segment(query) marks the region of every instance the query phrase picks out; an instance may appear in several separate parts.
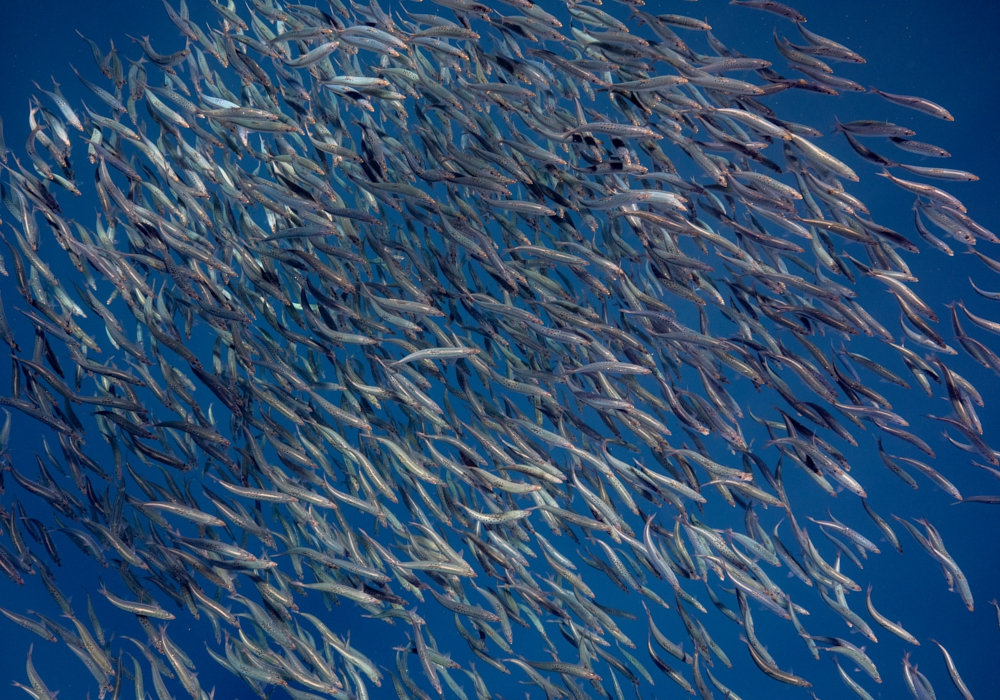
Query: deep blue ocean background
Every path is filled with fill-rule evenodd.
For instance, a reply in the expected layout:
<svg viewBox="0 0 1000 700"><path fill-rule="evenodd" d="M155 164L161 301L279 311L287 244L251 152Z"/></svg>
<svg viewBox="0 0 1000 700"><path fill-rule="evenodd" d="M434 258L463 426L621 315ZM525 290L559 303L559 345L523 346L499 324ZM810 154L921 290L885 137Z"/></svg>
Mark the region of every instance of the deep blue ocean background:
<svg viewBox="0 0 1000 700"><path fill-rule="evenodd" d="M976 183L943 183L987 229L1000 231L1000 4L987 2L800 0L792 4L809 18L808 28L848 46L868 59L865 65L836 64L837 74L891 92L924 96L948 108L956 119L952 124L892 105L871 94L816 95L792 90L766 100L783 119L813 125L827 135L817 143L855 168L862 181L847 188L868 205L875 220L918 240L923 253L907 258L920 282L914 287L942 316L940 330L951 339L945 302L962 298L973 312L1000 321L1000 303L978 297L967 283L970 275L980 288L1000 291L1000 278L952 242L957 255L949 259L920 242L913 231L911 197L876 175L878 168L860 160L834 131L835 120L884 119L915 129L917 139L945 147L954 157L928 163L872 141L879 152L909 163L967 169L982 177ZM880 463L869 431L858 450L843 447L875 510L883 516L926 517L940 530L948 549L967 575L976 599L975 612L968 612L958 595L948 591L939 566L893 521L906 553L899 555L881 536L850 493L831 499L790 466L784 470L796 515L824 518L827 511L879 542L883 553L868 557L861 572L845 561L845 570L865 588L871 582L876 609L917 636L923 645L913 648L872 623L880 641L875 646L851 630L809 589L780 570L767 570L811 615L802 621L812 634L843 637L865 648L882 673L882 685L850 671L875 698L907 698L900 661L906 651L933 683L940 700L958 697L932 638L946 645L976 699L1000 698L1000 628L991 600L1000 595L1000 505L953 505L950 497L918 474L919 491L909 489ZM0 107L7 147L23 158L29 97L37 92L34 81L48 90L53 75L72 104L98 102L74 77L70 63L93 79L96 73L90 50L77 29L106 49L111 40L124 56L138 57L142 50L127 37L148 35L159 53L175 52L185 44L158 0L0 1ZM25 696L8 681L26 682L24 660L32 642L36 668L61 699L96 697L94 680L63 644L49 644L0 617L0 699ZM777 17L712 0L694 3L647 1L645 11L707 18L719 40L746 55L771 59L779 70L785 66L772 45L773 26L795 43L801 40L792 24ZM921 414L951 415L946 401L881 383L877 386L938 454L933 464L966 495L1000 493L1000 482L970 464L970 455L949 446L938 423L920 418ZM745 700L809 697L806 691L769 680L754 665L739 637L739 628L715 610L697 581L684 583L710 610L701 620L734 662L731 670L716 663L713 673ZM856 697L840 680L829 654L815 662L789 624L756 607L757 634L783 669L809 679L821 700ZM54 569L60 586L84 620L88 590L106 631L142 637L138 626L97 594L98 576L124 592L114 572L102 570L57 534L63 563ZM251 699L253 692L204 654L205 641L218 650L209 623L179 611L169 635L195 659L203 688L215 688L215 700ZM333 630L351 635L351 644L391 669L394 655L386 646L405 644L405 629L366 619L347 601L322 617ZM654 667L645 652L645 622L635 593L627 595L587 568L588 579L603 604L640 612L639 622L618 621L639 647L635 654L654 674L656 686L642 685L642 698L674 698L683 693ZM987 402L981 414L986 442L1000 448L1000 380L962 353L948 365L974 383ZM57 618L59 610L35 576L23 588L0 578L0 606L22 613L29 608ZM10 449L12 463L35 475L34 452L42 452L40 426L16 411ZM453 616L431 602L419 607L440 647L464 662L471 655L454 631ZM859 301L898 336L896 303L878 284L862 283ZM80 142L74 155L85 195L67 206L67 213L91 227L98 207ZM6 312L23 347L31 348L32 327L13 309L22 305L12 277L0 278ZM479 664L492 691L505 698L542 697L538 687L517 685L524 675L502 676ZM776 402L776 394L758 395L746 381L730 386L742 406L762 415ZM714 526L742 529L742 512L716 501L710 500L704 520ZM905 374L905 368L892 351L863 336L850 347ZM46 504L26 494L8 478L5 506L14 492L34 517L50 518ZM675 611L657 611L657 625L677 642L686 637ZM216 27L217 15L198 0L190 0L192 19ZM907 444L886 437L889 451L921 460L925 457ZM87 434L96 459L110 459L96 432ZM73 271L50 238L56 273ZM388 678L379 689L369 686L372 698L395 697ZM996 338L965 323L967 332L999 349ZM850 607L867 619L862 592L849 596ZM541 5L568 23L564 5L547 0ZM546 658L540 648L519 645L514 649L529 658ZM9 391L10 374L0 357L0 393ZM603 9L624 19L629 8L607 1ZM980 251L1000 260L1000 247L979 243ZM448 13L445 9L423 1L417 11ZM758 510L768 531L776 521L773 513ZM170 688L176 699L186 695L176 682ZM423 684L415 659L410 672ZM527 643L534 633L515 629ZM455 675L472 696L471 682ZM121 697L134 697L129 683ZM761 445L767 438L748 432ZM381 4L395 11L399 3Z"/></svg>

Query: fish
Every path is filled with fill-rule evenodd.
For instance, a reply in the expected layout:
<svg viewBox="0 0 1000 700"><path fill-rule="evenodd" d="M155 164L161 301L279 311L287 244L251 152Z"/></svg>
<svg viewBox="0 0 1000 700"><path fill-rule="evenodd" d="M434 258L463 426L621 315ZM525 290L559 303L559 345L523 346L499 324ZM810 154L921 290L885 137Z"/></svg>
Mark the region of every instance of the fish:
<svg viewBox="0 0 1000 700"><path fill-rule="evenodd" d="M957 669L951 656L945 647L934 640L931 640L938 646L942 653L950 676L956 688L965 700L973 700L973 696L962 679Z"/></svg>
<svg viewBox="0 0 1000 700"><path fill-rule="evenodd" d="M943 107L925 98L884 92L872 87L871 92L880 96L890 102L922 112L943 120L950 121L954 121L954 117Z"/></svg>
<svg viewBox="0 0 1000 700"><path fill-rule="evenodd" d="M865 63L858 53L805 27L805 15L772 0L734 0L731 4L796 23L802 46L773 31L776 57L743 56L727 48L701 19L570 3L560 16L527 1L433 0L452 14L388 13L377 1L324 6L253 0L244 8L211 0L216 26L197 21L185 1L163 4L178 41L163 55L143 35L127 61L87 39L97 69L69 67L99 104L79 111L55 84L29 106L26 160L0 145L11 281L0 300L0 338L11 351L12 371L0 457L14 500L1 510L0 568L14 583L44 589L73 624L3 608L4 619L72 651L91 673L99 697L117 697L127 674L142 697L147 670L158 698L205 698L208 657L263 698L280 686L296 699L376 697L387 672L399 697L466 696L466 677L482 699L515 667L550 697L623 696L619 675L641 694L656 683L638 653L689 694L754 692L761 677L725 673L737 661L718 625L734 623L764 680L811 688L821 676L810 667L787 672L780 642L757 637L761 614L789 620L815 659L832 654L841 678L860 698L870 697L841 664L849 660L881 684L874 652L832 635L805 632L807 588L872 644L888 645L850 604L871 559L904 551L881 511L886 495L866 469L874 454L912 490L921 486L903 466L916 468L955 501L994 503L995 496L962 496L950 479L956 454L999 464L979 412L991 394L956 371L959 350L1000 374L1000 358L972 333L1000 333L989 312L955 299L950 337L906 254L955 255L935 229L968 246L998 240L945 185L978 180L971 171L898 163L861 142L882 137L905 154L949 156L881 115L835 124L852 148L842 157L815 128L785 120L768 102L775 92L865 90L834 72L835 62ZM847 161L856 152L913 205L918 240L879 222L858 185L867 174ZM931 521L902 512L894 517L933 559L970 611L974 587ZM63 569L57 531L120 582L88 588L91 572ZM897 452L915 447L936 458L927 440L942 427L952 432L948 456L933 466ZM929 398L946 398L949 416L920 416L899 359ZM953 116L934 101L871 89L885 100L948 121ZM872 289L893 294L906 340L898 343ZM93 225L67 213L61 189L86 198L97 212ZM916 698L931 697L930 681L904 656L904 681ZM873 608L869 583L865 601L869 617L911 645L920 640ZM29 695L51 698L28 648ZM647 652L634 651L638 600L646 614ZM87 589L88 627L62 590ZM948 672L963 698L972 697L942 645ZM847 522L855 496L874 524ZM206 641L190 648L171 621ZM682 664L678 671L658 656L652 642ZM695 597L703 585L717 612ZM1000 263L975 251L992 273Z"/></svg>

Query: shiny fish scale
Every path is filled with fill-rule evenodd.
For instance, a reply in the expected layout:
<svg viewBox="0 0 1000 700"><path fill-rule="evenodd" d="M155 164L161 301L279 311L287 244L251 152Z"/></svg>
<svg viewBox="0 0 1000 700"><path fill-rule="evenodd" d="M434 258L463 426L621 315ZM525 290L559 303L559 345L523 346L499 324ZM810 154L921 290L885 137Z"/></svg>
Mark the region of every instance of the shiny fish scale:
<svg viewBox="0 0 1000 700"><path fill-rule="evenodd" d="M812 80L786 78L766 60L735 56L709 33L712 56L699 54L671 29L709 31L700 19L633 11L627 22L593 6L570 5L571 28L531 3L510 0L500 10L466 0L433 0L460 20L333 2L330 10L255 0L249 21L235 5L211 3L226 22L217 31L194 23L185 2L166 10L189 47L160 55L145 36L126 80L119 55L90 44L101 73L118 82L116 95L80 74L83 85L136 129L94 112L78 113L56 85L31 107L30 164L6 170L4 202L12 216L11 266L37 340L28 360L4 312L0 336L17 357L1 453L15 483L37 498L0 511L11 546L0 549L0 567L14 582L42 583L78 631L4 610L10 620L46 639L66 641L106 692L121 685L116 639L87 600L93 634L80 620L32 542L59 564L56 531L104 566L108 549L128 597L100 588L109 604L134 614L160 658L143 646L158 697L170 697L164 675L198 700L204 696L192 657L148 618L173 619L166 598L216 627L209 655L263 698L279 684L295 698L375 696L365 683L380 687L383 649L355 649L337 617L306 613L308 590L328 605L356 605L398 644L393 684L400 697L465 692L445 669L463 669L482 699L490 687L446 630L450 617L487 674L518 668L549 697L587 697L587 685L606 697L604 663L620 698L618 674L639 688L655 680L629 649L636 593L660 605L646 608L653 664L688 692L731 694L710 669L733 664L695 591L704 584L715 607L743 628L751 660L771 679L795 686L811 685L755 636L749 600L791 623L816 657L825 648L854 692L867 692L840 668L839 654L882 682L872 659L849 641L805 632L807 614L764 565L792 570L850 627L877 639L850 604L860 558L881 553L863 529L796 508L800 486L787 490L782 470L794 464L825 492L857 494L876 528L901 550L891 527L867 504L866 478L824 431L858 446L854 428L870 423L884 464L915 489L908 465L960 500L961 493L935 467L882 450L881 431L920 446L915 417L865 382L861 369L909 389L894 369L842 345L825 351L819 333L876 336L894 349L931 397L939 386L955 417L938 417L963 436L953 444L998 466L976 411L984 402L974 386L931 353L953 354L901 253L919 251L905 235L881 225L843 183L861 179L851 166L811 141L819 132L781 120L764 104L772 93L792 89L827 92L856 85L830 75L832 61L864 62L850 49L805 29L797 11L769 0L733 3L796 21L804 44L776 37L778 52ZM891 176L895 164L855 138L887 135L904 152L947 155L892 124L864 119L839 125L852 148L916 201L918 233L936 249L951 252L922 222L965 244L997 240L956 197L934 185ZM971 611L972 585L932 523L895 516L937 564ZM72 164L96 169L97 230L69 220L54 191L80 192ZM744 409L727 387L741 381L794 408L758 419L770 439L753 442ZM873 278L893 294L913 349L892 344L894 321L865 311L859 278ZM27 416L53 429L35 463L9 460L10 424ZM712 499L748 509L747 536L690 509ZM34 219L39 212L81 276L74 288L97 319L84 314L56 267L61 255ZM962 349L996 372L1000 363L985 344L964 334L955 311L952 327ZM97 428L115 456L110 470L73 405L96 405ZM890 102L950 121L950 113L924 98L874 91ZM901 165L911 176L974 181L965 171ZM929 681L906 660L904 679L915 698L929 695ZM606 576L628 595L611 601L578 559ZM690 668L693 685L656 655L652 640ZM27 652L31 695L51 698ZM996 333L998 324L959 303L972 325ZM535 631L556 660L528 660ZM972 697L943 646L950 676L964 697ZM917 639L873 610L875 621L910 642ZM555 645L543 625L554 621L568 645ZM672 158L696 169L693 181L679 176ZM693 656L664 634L688 634ZM128 494L123 462L145 498ZM789 519L792 539L778 540L780 519ZM661 597L673 589L678 622ZM492 610L470 601L469 582ZM422 674L409 675L409 655L416 654ZM381 623L410 622L403 636ZM785 237L811 238L810 252ZM773 539L755 517L767 513ZM810 351L799 358L789 335ZM85 133L77 145L65 124ZM558 40L560 54L537 47Z"/></svg>

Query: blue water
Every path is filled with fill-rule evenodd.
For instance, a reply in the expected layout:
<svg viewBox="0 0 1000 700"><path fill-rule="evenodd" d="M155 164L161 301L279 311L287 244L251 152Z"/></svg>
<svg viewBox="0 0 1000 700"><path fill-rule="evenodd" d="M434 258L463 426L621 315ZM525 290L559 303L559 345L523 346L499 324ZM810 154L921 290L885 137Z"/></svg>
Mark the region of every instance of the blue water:
<svg viewBox="0 0 1000 700"><path fill-rule="evenodd" d="M890 92L921 95L947 107L956 118L952 124L901 108L868 94L833 97L790 91L766 102L783 118L815 126L828 135L817 143L855 168L862 180L848 189L868 205L875 220L918 240L912 228L911 197L876 175L878 168L857 158L842 138L833 136L834 120L885 119L917 130L917 139L940 145L954 154L949 161L923 162L914 155L906 162L962 168L980 175L979 183L946 183L985 227L1000 232L1000 129L1000 76L993 67L1000 64L1000 4L976 2L801 2L794 5L809 18L808 28L847 45L868 59L865 65L836 64L838 74ZM940 530L948 549L968 577L977 605L971 614L947 587L938 565L893 521L905 553L900 556L879 534L851 493L831 499L790 466L784 472L796 516L824 519L827 511L877 541L883 552L866 559L863 572L845 561L845 570L866 589L870 582L875 608L922 640L913 648L872 623L880 643L868 643L822 603L815 591L771 568L768 573L812 614L801 620L812 634L842 637L864 647L881 672L883 684L876 684L860 672L849 671L876 698L907 698L900 661L906 651L933 683L939 698L958 698L932 638L947 646L971 691L979 700L999 697L1000 632L991 600L1000 594L1000 507L972 504L953 506L950 497L918 474L919 491L912 491L880 464L871 435L854 430L863 447L857 450L838 442L868 493L871 506L882 516L926 517ZM0 17L0 106L7 146L22 158L33 80L48 90L53 75L72 104L98 102L73 76L70 63L93 79L96 74L89 47L74 33L77 29L106 49L110 40L128 57L142 55L126 36L149 36L157 51L168 54L184 44L158 1L7 2ZM942 332L951 339L944 303L962 298L977 315L1000 319L1000 304L977 297L967 283L970 275L980 288L1000 291L1000 279L971 256L958 252L950 259L921 244L922 254L906 258L920 282L913 288L939 311ZM0 699L22 692L5 686L9 679L25 683L24 659L32 642L36 666L50 688L62 690L61 699L96 697L94 680L62 644L49 644L1 618ZM950 407L940 397L930 400L915 386L909 393L882 382L875 384L938 454L932 463L965 495L1000 493L1000 482L968 463L970 456L948 445L938 424L919 417L924 414L950 415ZM714 0L700 3L648 2L645 10L707 18L719 40L746 55L767 58L784 67L771 42L772 26L797 43L794 25L775 17ZM739 637L740 629L713 608L699 581L684 584L710 611L700 618L734 663L731 670L716 662L713 674L746 700L805 697L807 692L769 680L755 667ZM827 653L815 662L789 624L754 606L757 633L781 668L809 679L819 699L852 698ZM103 570L56 534L63 565L52 570L83 621L89 590L106 633L144 637L130 617L109 606L97 592L99 576L121 595L124 591L113 570ZM249 688L215 664L203 651L205 641L218 650L208 620L195 621L179 610L169 635L195 659L202 685L220 700L254 697ZM394 668L392 646L405 645L407 628L365 619L346 601L323 618L335 632L350 633L352 644L388 668ZM646 629L637 594L624 594L595 571L584 569L602 604L639 613L639 622L617 621L639 648L633 653L654 674L655 686L641 685L642 697L677 698L682 691L655 669L644 649ZM980 412L986 441L998 446L1000 381L962 353L948 364L978 387L987 404ZM60 611L33 576L23 588L0 578L0 604L19 613L31 608L55 618ZM34 453L42 453L40 426L16 413L10 447L11 461L22 473L36 474ZM418 607L441 648L463 664L472 656L454 630L453 616L430 601ZM92 228L98 204L92 198L91 169L78 142L73 153L84 195L66 210ZM879 285L862 282L859 300L896 334L896 303ZM505 698L542 697L540 688L518 685L524 674L502 676L477 662L491 690ZM30 352L32 329L13 309L22 305L12 277L0 279L7 315L25 352ZM774 418L775 393L757 394L746 381L729 386L744 408ZM742 513L710 498L704 518L710 525L742 530ZM49 522L48 506L23 492L8 476L2 503L8 508L15 494L31 516ZM904 373L906 369L890 349L861 337L851 347ZM547 658L533 631L515 628L515 651L535 661ZM676 612L659 610L656 624L675 642L686 636ZM215 12L192 0L192 18L203 26L218 24ZM110 469L110 458L96 431L87 440L93 455ZM913 447L887 436L886 448L895 454L924 459ZM368 686L373 698L394 697L388 677L379 688ZM863 592L849 597L850 606L866 619ZM550 633L568 660L576 658L552 626ZM768 531L778 521L774 513L757 508ZM877 141L867 143L890 157L906 158ZM813 539L830 560L833 549L814 531ZM625 18L627 7L609 2L603 9ZM427 689L415 657L410 662L411 675ZM9 372L0 370L0 392L9 391ZM51 238L45 240L53 259L64 260ZM747 438L762 446L766 435L748 430ZM565 19L562 5L547 2L545 7ZM980 243L981 252L1000 258L996 247ZM132 653L131 643L118 639L111 646ZM472 684L458 672L455 677L473 697ZM446 11L425 1L417 12ZM970 330L981 342L992 343L988 333ZM170 690L178 699L186 694L175 681ZM724 451L725 445L715 437L709 447ZM760 449L772 465L778 453ZM782 530L784 542L792 542L786 523ZM735 598L719 593L734 610ZM145 661L147 692L153 693ZM311 596L308 609L322 609ZM133 697L129 683L122 697ZM56 273L72 274L65 264Z"/></svg>

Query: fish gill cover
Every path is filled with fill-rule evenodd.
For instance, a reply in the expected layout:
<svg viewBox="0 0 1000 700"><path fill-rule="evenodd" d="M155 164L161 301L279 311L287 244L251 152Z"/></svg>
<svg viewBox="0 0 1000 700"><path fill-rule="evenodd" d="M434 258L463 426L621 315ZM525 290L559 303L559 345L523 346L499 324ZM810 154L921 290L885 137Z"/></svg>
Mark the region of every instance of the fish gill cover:
<svg viewBox="0 0 1000 700"><path fill-rule="evenodd" d="M4 675L32 697L128 697L455 698L794 697L996 696L994 595L1000 456L990 445L990 405L1000 364L991 336L1000 332L990 218L953 195L978 177L947 162L948 152L914 132L953 115L932 100L867 85L865 58L791 8L768 0L737 0L746 28L765 32L767 60L744 55L708 20L649 5L456 0L400 5L165 2L167 32L114 45L95 35L79 39L94 59L37 84L23 144L1 144L3 218L1 335L13 368L1 396ZM830 123L798 124L804 101L817 100ZM856 100L873 119L834 119Z"/></svg>

